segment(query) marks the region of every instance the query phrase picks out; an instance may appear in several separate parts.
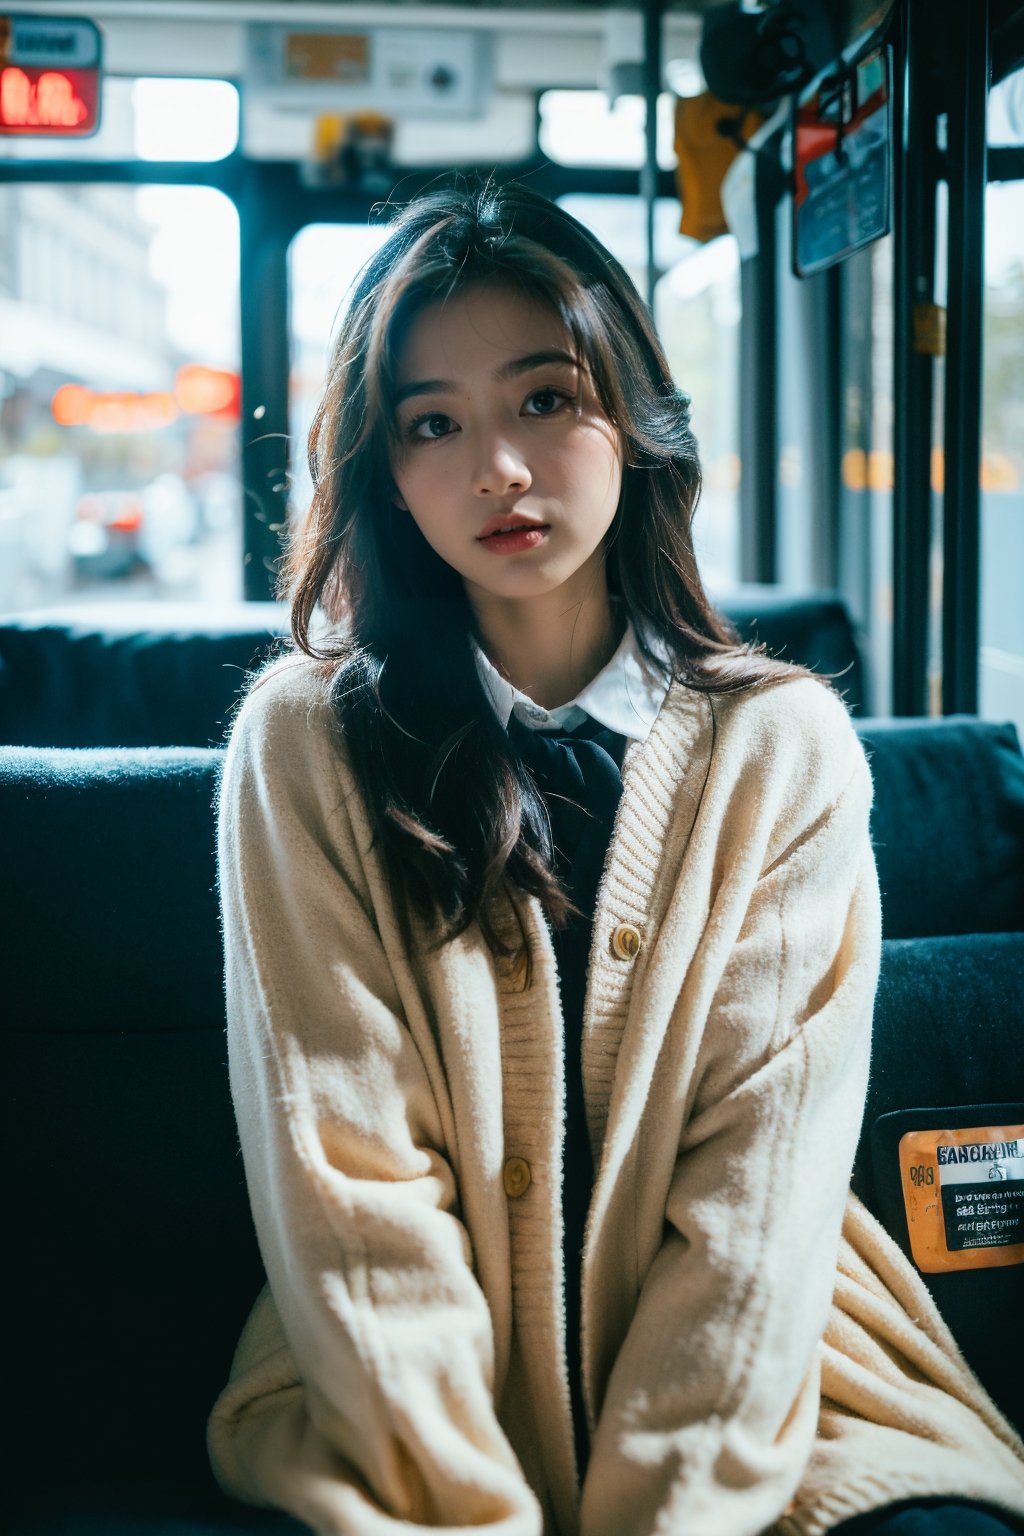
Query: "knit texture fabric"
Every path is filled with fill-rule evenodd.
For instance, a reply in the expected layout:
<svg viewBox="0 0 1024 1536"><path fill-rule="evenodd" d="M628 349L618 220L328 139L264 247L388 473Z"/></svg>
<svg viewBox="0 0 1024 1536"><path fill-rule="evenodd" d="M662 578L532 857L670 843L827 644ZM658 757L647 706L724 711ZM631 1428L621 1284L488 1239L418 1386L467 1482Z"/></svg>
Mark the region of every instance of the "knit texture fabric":
<svg viewBox="0 0 1024 1536"><path fill-rule="evenodd" d="M248 1184L268 1278L210 1421L210 1453L222 1486L240 1498L289 1510L326 1536L485 1528L505 1536L758 1536L816 1536L850 1516L901 1498L945 1494L1024 1512L1024 1447L969 1372L917 1272L848 1189L864 1098L880 939L878 890L868 833L870 774L841 702L811 679L711 699L673 683L649 737L626 751L619 808L596 905L583 1029L582 1084L596 1176L583 1255L582 1366L592 1454L581 1491L577 1482L566 1357L561 1188L565 1103L562 1012L551 936L537 903L521 904L531 966L496 965L475 928L443 947L404 949L389 889L319 670L300 660L268 672L238 716L220 803L220 875L226 949L230 1071Z"/></svg>

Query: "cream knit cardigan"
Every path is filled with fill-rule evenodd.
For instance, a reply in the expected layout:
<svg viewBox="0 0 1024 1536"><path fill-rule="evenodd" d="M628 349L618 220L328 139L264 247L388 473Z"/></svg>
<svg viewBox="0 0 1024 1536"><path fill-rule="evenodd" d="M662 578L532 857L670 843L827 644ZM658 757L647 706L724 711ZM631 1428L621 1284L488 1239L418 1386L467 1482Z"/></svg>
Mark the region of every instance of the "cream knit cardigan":
<svg viewBox="0 0 1024 1536"><path fill-rule="evenodd" d="M868 832L870 774L841 702L810 679L710 699L673 683L649 738L627 750L621 803L597 904L582 1050L586 1108L597 1171L583 1262L583 1365L593 1450L582 1493L577 1485L565 1356L561 1238L562 1026L553 945L538 905L524 905L531 967L494 964L476 929L436 951L403 952L395 911L318 669L301 658L266 673L236 720L221 793L220 842L231 1078L252 1205L269 1284L253 1311L209 1425L210 1456L223 1487L240 1499L287 1509L325 1536L379 1536L485 1528L496 1536L816 1536L848 1515L900 1498L942 1493L976 1496L1024 1514L1024 1447L970 1374L915 1270L847 1188L864 1098L880 935L879 898ZM621 959L611 936L625 923L641 933L639 954Z"/></svg>

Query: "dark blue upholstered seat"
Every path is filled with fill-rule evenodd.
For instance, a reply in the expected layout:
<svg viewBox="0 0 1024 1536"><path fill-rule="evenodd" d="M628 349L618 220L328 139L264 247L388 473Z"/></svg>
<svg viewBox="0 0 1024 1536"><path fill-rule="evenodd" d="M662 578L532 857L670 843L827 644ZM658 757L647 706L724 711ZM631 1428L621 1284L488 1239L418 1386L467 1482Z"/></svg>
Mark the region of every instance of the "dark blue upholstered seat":
<svg viewBox="0 0 1024 1536"><path fill-rule="evenodd" d="M218 606L184 604L64 607L0 619L0 743L66 747L215 745L223 741L247 671L278 648L289 627L286 608L272 603L240 603ZM760 639L772 651L829 673L843 673L837 685L856 712L864 703L863 666L853 625L842 601L831 595L795 596L768 586L745 586L727 595L721 605L744 639Z"/></svg>
<svg viewBox="0 0 1024 1536"><path fill-rule="evenodd" d="M866 720L855 723L871 762L875 791L872 833L883 896L886 938L897 938L1024 930L1024 764L1014 725L980 721L968 715L937 719Z"/></svg>
<svg viewBox="0 0 1024 1536"><path fill-rule="evenodd" d="M853 1186L909 1256L910 1250L898 1159L898 1130L1024 1122L1024 802L1024 762L1014 726L951 716L940 720L863 721L857 726L871 761L875 790L872 831L883 897L883 962L874 1020L872 1073ZM965 1354L998 1403L1018 1426L1024 1424L1024 1385L996 1320L1019 1311L1022 1273L1019 1265L923 1276ZM885 1118L910 1110L921 1112L906 1122ZM990 1107L988 1115L959 1115L973 1107Z"/></svg>
<svg viewBox="0 0 1024 1536"><path fill-rule="evenodd" d="M212 808L222 754L204 749L63 750L0 748L0 933L3 937L4 1101L0 1124L13 1242L5 1264L11 1318L8 1363L18 1402L7 1437L6 1530L80 1536L207 1536L238 1527L239 1509L215 1489L206 1462L203 1415L226 1376L235 1340L263 1277L248 1208L227 1082Z"/></svg>
<svg viewBox="0 0 1024 1536"><path fill-rule="evenodd" d="M274 651L289 628L285 609L274 603L238 603L219 606L184 604L104 604L59 608L0 619L0 743L61 747L206 746L222 744L247 672Z"/></svg>
<svg viewBox="0 0 1024 1536"><path fill-rule="evenodd" d="M222 754L204 749L67 750L0 747L0 932L3 944L3 1154L10 1193L7 1261L9 1335L7 1366L19 1406L6 1439L8 1530L23 1536L216 1536L262 1523L217 1495L206 1467L203 1424L262 1276L245 1193L227 1082L212 809ZM1008 728L956 721L910 724L863 722L877 783L875 819L885 905L886 942L870 1097L856 1179L861 1194L904 1243L888 1152L871 1141L877 1120L894 1108L988 1102L1021 1095L1023 765ZM1001 1392L997 1341L984 1309L960 1342L996 1395ZM956 1328L970 1287L993 1293L1008 1270L942 1277L933 1290Z"/></svg>

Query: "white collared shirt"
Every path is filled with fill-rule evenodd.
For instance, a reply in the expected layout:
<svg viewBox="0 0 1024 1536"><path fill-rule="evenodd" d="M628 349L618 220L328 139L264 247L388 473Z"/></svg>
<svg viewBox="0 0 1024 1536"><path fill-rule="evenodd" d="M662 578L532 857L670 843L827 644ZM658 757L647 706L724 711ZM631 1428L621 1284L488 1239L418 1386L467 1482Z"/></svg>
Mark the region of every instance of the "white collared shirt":
<svg viewBox="0 0 1024 1536"><path fill-rule="evenodd" d="M641 653L632 624L627 622L626 630L612 658L570 702L550 710L541 707L501 675L478 646L474 646L479 673L500 723L506 729L513 714L520 723L534 730L574 730L589 716L602 726L633 740L646 740L667 693L670 679L668 668L655 668Z"/></svg>

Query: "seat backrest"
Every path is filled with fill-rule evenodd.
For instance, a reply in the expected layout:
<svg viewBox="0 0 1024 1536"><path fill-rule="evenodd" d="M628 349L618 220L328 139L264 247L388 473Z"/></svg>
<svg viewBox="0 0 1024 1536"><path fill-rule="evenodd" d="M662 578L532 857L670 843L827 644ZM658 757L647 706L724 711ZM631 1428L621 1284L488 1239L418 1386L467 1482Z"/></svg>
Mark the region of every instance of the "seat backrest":
<svg viewBox="0 0 1024 1536"><path fill-rule="evenodd" d="M1014 726L963 716L938 719L863 720L854 722L870 760L875 789L872 835L883 898L884 932L887 939L1024 930L1024 761Z"/></svg>
<svg viewBox="0 0 1024 1536"><path fill-rule="evenodd" d="M833 684L855 717L864 714L868 705L867 686L861 642L846 602L837 594L828 592L796 593L771 584L743 583L717 596L716 605L732 621L743 639L765 644L769 653L834 678Z"/></svg>
<svg viewBox="0 0 1024 1536"><path fill-rule="evenodd" d="M275 650L288 630L287 610L273 603L240 603L217 606L183 603L64 608L0 620L0 743L61 747L217 745L223 741L247 673Z"/></svg>
<svg viewBox="0 0 1024 1536"><path fill-rule="evenodd" d="M3 937L4 1099L0 1119L16 1253L9 1366L19 1402L7 1436L8 1463L27 1484L44 1488L130 1477L205 1487L209 1479L204 1443L206 1414L229 1369L231 1350L262 1280L227 1083L221 960L215 887L213 803L221 754L204 750L71 751L0 748L0 933ZM55 1426L60 1454L41 1427Z"/></svg>
<svg viewBox="0 0 1024 1536"><path fill-rule="evenodd" d="M290 627L284 605L240 602L211 608L200 603L99 605L55 609L0 619L0 743L66 747L212 745L222 742L248 670L279 648ZM855 713L863 705L863 670L853 626L844 603L832 594L794 596L768 586L747 586L727 595L720 606L745 639L763 640L771 651L827 672L843 673L836 684Z"/></svg>

